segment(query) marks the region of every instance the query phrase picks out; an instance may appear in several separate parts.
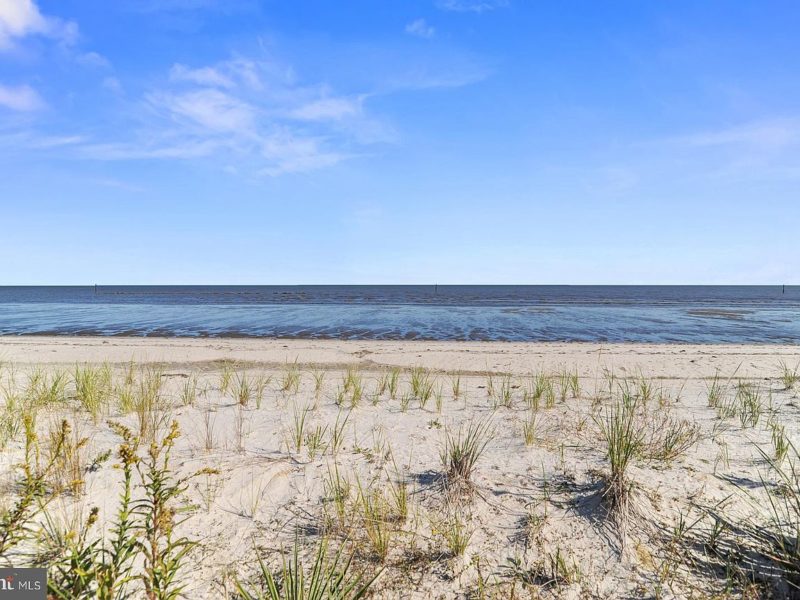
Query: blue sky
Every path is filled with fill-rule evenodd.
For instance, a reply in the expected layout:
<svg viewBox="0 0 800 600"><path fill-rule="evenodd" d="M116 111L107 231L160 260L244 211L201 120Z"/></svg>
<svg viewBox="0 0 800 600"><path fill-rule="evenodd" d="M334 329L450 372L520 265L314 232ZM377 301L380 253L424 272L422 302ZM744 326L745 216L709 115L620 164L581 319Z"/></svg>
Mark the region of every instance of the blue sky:
<svg viewBox="0 0 800 600"><path fill-rule="evenodd" d="M537 2L517 0L323 1L177 0L0 0L0 284L161 283L800 283L800 9L796 2Z"/></svg>

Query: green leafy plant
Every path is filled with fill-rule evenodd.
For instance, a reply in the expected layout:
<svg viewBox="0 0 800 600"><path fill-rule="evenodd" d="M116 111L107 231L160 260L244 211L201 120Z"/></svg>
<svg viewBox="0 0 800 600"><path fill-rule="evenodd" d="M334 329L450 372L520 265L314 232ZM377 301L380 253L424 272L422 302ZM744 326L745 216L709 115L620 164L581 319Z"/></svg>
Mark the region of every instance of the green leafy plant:
<svg viewBox="0 0 800 600"><path fill-rule="evenodd" d="M145 458L136 463L142 482L144 493L142 498L134 502L132 509L137 519L137 527L139 534L136 538L136 547L143 560L143 573L141 577L147 599L154 600L173 600L182 596L184 585L179 578L187 554L197 543L187 538L176 536L175 528L181 522L179 498L188 488L187 482L193 477L175 478L170 469L170 454L179 435L177 422L173 422L168 433L159 441L152 442Z"/></svg>
<svg viewBox="0 0 800 600"><path fill-rule="evenodd" d="M41 462L39 443L32 416L26 414L23 418L23 425L25 432L25 442L24 461L21 467L22 474L19 495L16 501L11 507L0 512L0 559L11 562L11 554L20 544L31 540L35 533L34 525L36 517L44 512L48 503L53 499L54 495L47 485L57 465L57 459L69 434L67 421L62 421L61 428L57 438L51 442L49 457L45 462Z"/></svg>
<svg viewBox="0 0 800 600"><path fill-rule="evenodd" d="M134 514L131 509L132 484L134 468L138 461L135 449L139 442L127 427L114 423L110 423L111 428L124 439L118 450L123 479L116 517L110 529L111 538L107 545L100 537L90 541L88 534L99 513L94 508L80 531L72 535L59 536L51 533L48 538L51 543L61 541L63 551L55 553L57 560L49 561L48 592L51 597L63 600L80 600L94 598L98 600L124 600L134 596L128 585L136 578L131 574L137 549L136 544ZM50 521L50 531L55 530Z"/></svg>

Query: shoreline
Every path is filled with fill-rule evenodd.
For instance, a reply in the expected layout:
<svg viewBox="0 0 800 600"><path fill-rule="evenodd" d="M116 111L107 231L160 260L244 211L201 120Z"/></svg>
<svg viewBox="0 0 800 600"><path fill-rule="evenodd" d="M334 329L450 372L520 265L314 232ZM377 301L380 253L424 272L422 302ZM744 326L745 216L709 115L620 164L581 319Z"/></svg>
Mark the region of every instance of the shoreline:
<svg viewBox="0 0 800 600"><path fill-rule="evenodd" d="M103 362L120 365L131 362L170 365L211 365L227 361L245 365L277 368L295 361L298 365L326 369L338 369L348 365L377 369L389 367L410 368L424 364L426 368L446 372L480 375L489 372L527 373L537 369L549 370L565 366L575 367L582 376L594 375L600 366L612 367L615 363L627 368L637 367L651 376L662 378L711 377L717 372L735 372L742 377L757 377L774 370L779 361L800 362L800 346L781 344L732 344L548 342L384 340L335 340L260 338L110 337L100 336L23 336L0 336L0 362L27 364L68 365L83 362Z"/></svg>

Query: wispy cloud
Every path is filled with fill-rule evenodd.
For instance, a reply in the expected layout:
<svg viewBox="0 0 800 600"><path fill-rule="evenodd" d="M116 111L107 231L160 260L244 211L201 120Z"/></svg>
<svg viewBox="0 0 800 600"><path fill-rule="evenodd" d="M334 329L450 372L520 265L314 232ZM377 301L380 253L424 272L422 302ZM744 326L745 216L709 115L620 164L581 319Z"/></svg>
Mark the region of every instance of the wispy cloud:
<svg viewBox="0 0 800 600"><path fill-rule="evenodd" d="M328 85L302 85L296 82L291 70L270 61L258 61L237 56L229 60L203 66L172 65L162 86L148 92L129 109L137 115L138 126L127 128L131 133L127 138L83 142L71 148L77 156L98 160L140 160L144 159L177 160L215 159L220 168L240 174L272 176L327 167L363 153L365 147L390 140L390 129L363 112L366 95L349 96L337 95Z"/></svg>
<svg viewBox="0 0 800 600"><path fill-rule="evenodd" d="M86 140L83 136L46 136L36 137L29 140L29 145L33 147L44 149L48 149L72 146L83 143Z"/></svg>
<svg viewBox="0 0 800 600"><path fill-rule="evenodd" d="M418 37L429 39L435 37L435 28L428 24L425 19L420 18L408 23L405 28L405 32L411 35Z"/></svg>
<svg viewBox="0 0 800 600"><path fill-rule="evenodd" d="M82 143L86 140L81 136L51 136L33 131L25 131L23 132L5 133L0 135L0 148L4 149L17 148L25 148L41 150L46 150L74 146Z"/></svg>
<svg viewBox="0 0 800 600"><path fill-rule="evenodd" d="M221 132L234 132L243 134L254 129L256 109L246 102L216 89L200 89L184 93L154 93L147 96L146 100L156 110L165 111L170 119L184 126L196 129L200 132L216 133Z"/></svg>
<svg viewBox="0 0 800 600"><path fill-rule="evenodd" d="M748 146L756 148L777 150L800 143L800 119L794 118L780 118L755 121L714 130L710 130L673 138L671 141L690 146L700 147L723 146Z"/></svg>
<svg viewBox="0 0 800 600"><path fill-rule="evenodd" d="M96 52L91 51L89 52L81 53L76 56L75 59L78 63L88 67L99 68L111 68L111 63L107 58Z"/></svg>
<svg viewBox="0 0 800 600"><path fill-rule="evenodd" d="M289 115L293 118L301 120L315 121L338 120L358 115L361 111L361 98L352 99L350 98L337 97L333 98L321 98L302 105L290 111Z"/></svg>
<svg viewBox="0 0 800 600"><path fill-rule="evenodd" d="M116 189L129 192L144 192L145 188L139 185L132 184L126 181L112 178L96 178L86 181L89 183L98 186Z"/></svg>
<svg viewBox="0 0 800 600"><path fill-rule="evenodd" d="M509 6L509 0L437 0L436 5L441 10L460 12L472 12L479 13Z"/></svg>
<svg viewBox="0 0 800 600"><path fill-rule="evenodd" d="M670 163L678 159L684 166L677 177L696 177L704 180L734 184L746 181L779 181L794 180L800 177L800 118L792 116L769 116L717 128L713 128L642 142L635 147L648 149L646 155L653 160L668 158Z"/></svg>
<svg viewBox="0 0 800 600"><path fill-rule="evenodd" d="M183 64L177 63L172 66L169 73L170 82L184 83L210 87L227 88L244 87L253 90L263 90L265 76L270 74L268 67L265 63L256 61L240 56L236 56L231 59L210 65L198 67L190 67Z"/></svg>
<svg viewBox="0 0 800 600"><path fill-rule="evenodd" d="M142 89L142 79L127 81L123 73L111 72L111 64L100 53L70 51L69 56L87 66L108 69L98 78L97 87L115 95L105 97L109 107L98 106L98 119L85 122L83 129L74 119L60 121L56 110L46 122L40 122L16 143L5 145L59 156L102 161L175 160L211 163L217 169L247 177L311 171L377 152L382 145L398 141L398 133L388 120L372 110L370 99L404 91L463 86L483 79L488 71L477 59L457 49L444 47L432 56L418 48L409 56L391 51L364 59L361 70L369 76L357 81L347 81L347 91L340 91L331 82L305 81L292 65L281 61L261 45L259 56L234 54L225 60L207 63L175 62L152 76ZM19 111L31 111L46 106L34 89L26 86L0 88L0 105ZM174 10L209 9L214 2L172 2ZM423 19L408 25L415 35L432 36L433 30ZM101 128L93 125L98 121L105 125Z"/></svg>
<svg viewBox="0 0 800 600"><path fill-rule="evenodd" d="M16 111L27 112L39 110L45 107L45 103L34 89L27 85L13 86L7 86L0 84L0 106Z"/></svg>
<svg viewBox="0 0 800 600"><path fill-rule="evenodd" d="M43 15L33 0L5 0L0 3L0 50L6 50L13 47L16 40L32 35L42 35L55 38L64 43L69 44L73 43L78 37L78 26L73 22Z"/></svg>
<svg viewBox="0 0 800 600"><path fill-rule="evenodd" d="M103 88L115 94L122 94L124 91L121 83L117 77L110 76L104 78L101 84Z"/></svg>
<svg viewBox="0 0 800 600"><path fill-rule="evenodd" d="M173 81L180 81L203 85L226 88L232 88L235 84L233 80L218 69L213 67L205 67L193 69L181 64L174 64L170 71L170 79Z"/></svg>
<svg viewBox="0 0 800 600"><path fill-rule="evenodd" d="M387 91L404 90L424 90L442 88L457 88L477 83L488 77L491 71L487 66L476 64L469 64L462 68L454 65L451 71L447 71L437 68L427 68L419 66L401 70L387 78L385 84Z"/></svg>
<svg viewBox="0 0 800 600"><path fill-rule="evenodd" d="M204 11L231 12L254 9L258 6L257 0L125 0L126 4L133 10L140 12L181 12Z"/></svg>

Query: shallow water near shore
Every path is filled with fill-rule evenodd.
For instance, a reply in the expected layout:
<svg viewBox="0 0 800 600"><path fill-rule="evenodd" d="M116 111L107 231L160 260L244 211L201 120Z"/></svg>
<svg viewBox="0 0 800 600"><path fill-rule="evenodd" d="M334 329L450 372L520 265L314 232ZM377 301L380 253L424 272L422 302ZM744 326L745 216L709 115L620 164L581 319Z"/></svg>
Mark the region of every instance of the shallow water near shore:
<svg viewBox="0 0 800 600"><path fill-rule="evenodd" d="M800 286L543 286L87 286L79 287L0 287L0 334L119 335L146 336L276 337L297 338L648 342L723 343L800 343Z"/></svg>

